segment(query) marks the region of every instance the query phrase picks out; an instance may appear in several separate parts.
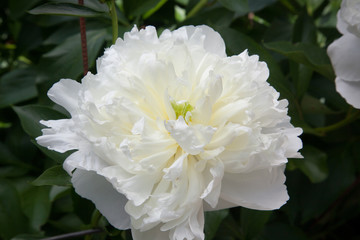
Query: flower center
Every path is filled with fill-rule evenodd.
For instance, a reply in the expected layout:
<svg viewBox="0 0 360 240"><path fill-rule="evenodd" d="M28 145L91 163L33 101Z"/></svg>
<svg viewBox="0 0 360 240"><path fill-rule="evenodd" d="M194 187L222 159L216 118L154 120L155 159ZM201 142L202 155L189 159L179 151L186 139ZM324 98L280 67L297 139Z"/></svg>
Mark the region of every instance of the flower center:
<svg viewBox="0 0 360 240"><path fill-rule="evenodd" d="M178 119L181 115L187 121L186 116L187 112L191 111L195 108L187 101L184 101L184 100L176 102L174 99L172 102L171 100L171 105L174 110L176 115L176 119ZM191 116L190 118L188 120L191 120Z"/></svg>

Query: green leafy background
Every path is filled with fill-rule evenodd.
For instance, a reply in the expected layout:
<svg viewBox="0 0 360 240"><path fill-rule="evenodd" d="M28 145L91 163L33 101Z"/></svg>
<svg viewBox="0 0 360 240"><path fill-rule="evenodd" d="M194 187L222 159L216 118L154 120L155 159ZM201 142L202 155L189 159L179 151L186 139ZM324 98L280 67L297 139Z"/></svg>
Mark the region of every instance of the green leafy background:
<svg viewBox="0 0 360 240"><path fill-rule="evenodd" d="M340 36L336 28L336 14L340 6L341 0L116 0L119 37L134 26L155 25L160 33L165 28L175 29L184 25L209 25L221 34L226 44L228 55L238 54L248 48L250 54L256 54L271 68L269 81L281 94L281 98L289 99L289 114L294 125L303 128L303 159L290 159L286 170L287 184L290 200L278 211L256 211L239 207L215 212L207 212L205 228L206 240L247 240L360 239L360 234L357 228L360 221L360 177L360 128L359 111L348 105L336 91L334 81L335 75L326 52L327 46ZM86 17L87 42L90 72L96 73L95 61L112 42L112 25L107 4L94 0L85 0L85 6L78 6L76 0L45 1L41 0L2 0L0 4L0 211L0 239L9 240L38 239L100 227L101 233L87 235L84 239L131 239L131 232L114 230L94 208L92 203L76 195L61 164L70 153L60 154L37 145L33 139L41 134L40 119L57 119L66 117L68 113L51 102L46 95L47 90L62 77L80 80L83 72L80 41L79 16Z"/></svg>

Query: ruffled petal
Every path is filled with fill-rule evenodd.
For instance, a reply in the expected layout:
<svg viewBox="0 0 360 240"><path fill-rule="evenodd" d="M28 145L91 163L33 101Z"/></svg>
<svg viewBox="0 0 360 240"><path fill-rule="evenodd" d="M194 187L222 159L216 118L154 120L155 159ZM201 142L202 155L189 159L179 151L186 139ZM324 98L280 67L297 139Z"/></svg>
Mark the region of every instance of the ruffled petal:
<svg viewBox="0 0 360 240"><path fill-rule="evenodd" d="M191 213L187 220L182 223L174 228L173 227L170 231L170 239L177 240L185 240L183 239L192 240L204 240L205 235L204 234L203 230L204 226L204 217L203 208L201 203L200 203L193 207L198 209L197 210Z"/></svg>
<svg viewBox="0 0 360 240"><path fill-rule="evenodd" d="M58 152L63 153L70 150L79 149L80 144L83 140L73 131L74 125L73 120L69 119L62 119L58 120L39 121L40 123L50 128L43 128L42 130L43 135L36 138L38 144L47 148Z"/></svg>
<svg viewBox="0 0 360 240"><path fill-rule="evenodd" d="M202 44L206 51L217 55L221 57L226 57L225 44L220 34L216 32L211 28L205 25L201 25L199 26L185 26L178 29L172 32L168 30L163 31L160 37L160 40L166 40L164 39L174 38L175 41L186 41L190 45L197 45Z"/></svg>
<svg viewBox="0 0 360 240"><path fill-rule="evenodd" d="M73 153L68 157L66 159L63 164L64 169L68 172L70 176L75 169L80 169L88 171L96 171L100 169L102 169L108 166L104 161L103 161L95 154L88 148L82 148L82 149Z"/></svg>
<svg viewBox="0 0 360 240"><path fill-rule="evenodd" d="M218 33L211 28L205 25L195 26L186 26L182 28L185 28L189 37L190 41L198 42L202 40L203 40L204 44L204 47L206 51L216 54L222 57L226 56L224 40L222 38L219 33Z"/></svg>
<svg viewBox="0 0 360 240"><path fill-rule="evenodd" d="M110 224L119 229L127 229L131 227L129 215L125 212L124 207L127 201L126 197L115 190L112 186L104 177L99 175L92 171L88 171L77 169L74 173L71 181L74 187L76 192L81 196L92 201L95 205L98 210L106 217Z"/></svg>
<svg viewBox="0 0 360 240"><path fill-rule="evenodd" d="M81 86L81 84L71 79L61 79L61 80L53 85L48 92L48 95L51 100L59 105L63 107L73 116L76 112L78 108L78 97Z"/></svg>
<svg viewBox="0 0 360 240"><path fill-rule="evenodd" d="M178 120L170 120L165 123L165 128L169 131L171 135L177 142L183 150L190 154L195 155L200 153L204 151L204 146L210 142L212 137L216 130L217 129L210 126L196 125L190 125L192 126L187 125L183 117L181 115Z"/></svg>
<svg viewBox="0 0 360 240"><path fill-rule="evenodd" d="M284 172L285 166L284 164L283 166L263 169L247 173L226 173L223 178L220 198L224 199L227 202L236 204L247 208L261 210L272 210L277 209L284 205L289 198L285 184L284 186L285 178Z"/></svg>

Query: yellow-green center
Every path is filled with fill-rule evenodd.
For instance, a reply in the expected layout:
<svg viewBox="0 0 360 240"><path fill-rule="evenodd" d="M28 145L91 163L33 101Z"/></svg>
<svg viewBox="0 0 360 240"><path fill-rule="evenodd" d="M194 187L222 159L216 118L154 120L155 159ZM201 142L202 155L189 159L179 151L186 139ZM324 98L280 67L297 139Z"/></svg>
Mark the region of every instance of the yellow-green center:
<svg viewBox="0 0 360 240"><path fill-rule="evenodd" d="M189 102L186 101L182 102L177 102L173 100L172 102L171 100L171 105L174 110L174 111L176 115L176 119L178 119L182 115L185 120L187 112L192 111L194 109L193 106L190 105Z"/></svg>

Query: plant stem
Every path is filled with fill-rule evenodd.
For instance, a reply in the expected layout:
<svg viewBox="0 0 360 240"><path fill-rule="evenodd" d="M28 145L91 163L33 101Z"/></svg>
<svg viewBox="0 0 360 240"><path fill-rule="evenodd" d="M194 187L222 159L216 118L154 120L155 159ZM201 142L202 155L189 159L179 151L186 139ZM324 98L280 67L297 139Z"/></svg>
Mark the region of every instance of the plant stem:
<svg viewBox="0 0 360 240"><path fill-rule="evenodd" d="M51 237L41 239L44 240L56 240L67 239L82 236L92 234L103 232L103 230L101 229L91 229L87 230L81 231L70 233L64 234Z"/></svg>
<svg viewBox="0 0 360 240"><path fill-rule="evenodd" d="M113 39L112 37L112 42L114 45L118 37L118 21L116 9L115 2L115 0L109 0L111 1L107 1L107 2L109 9L112 21L112 33Z"/></svg>
<svg viewBox="0 0 360 240"><path fill-rule="evenodd" d="M315 131L321 134L321 135L325 135L328 132L330 132L338 129L349 124L350 123L356 120L360 115L360 111L358 111L353 114L348 114L345 119L334 124L324 127L319 128L315 128Z"/></svg>
<svg viewBox="0 0 360 240"><path fill-rule="evenodd" d="M80 25L81 44L82 53L83 65L83 72L84 76L87 74L88 70L88 59L87 48L86 31L85 19L84 17L80 17L79 21ZM81 5L83 5L83 0L78 0L78 4Z"/></svg>
<svg viewBox="0 0 360 240"><path fill-rule="evenodd" d="M187 19L190 18L196 14L207 2L207 0L200 0L190 11L187 15L186 19L187 17Z"/></svg>
<svg viewBox="0 0 360 240"><path fill-rule="evenodd" d="M102 215L96 208L92 215L91 223L91 227L97 227L99 221L102 216Z"/></svg>
<svg viewBox="0 0 360 240"><path fill-rule="evenodd" d="M98 226L99 221L102 216L100 212L96 209L95 209L92 215L90 226L90 228L92 228L96 229ZM84 240L90 240L92 239L92 235L90 234L89 234L85 236Z"/></svg>

